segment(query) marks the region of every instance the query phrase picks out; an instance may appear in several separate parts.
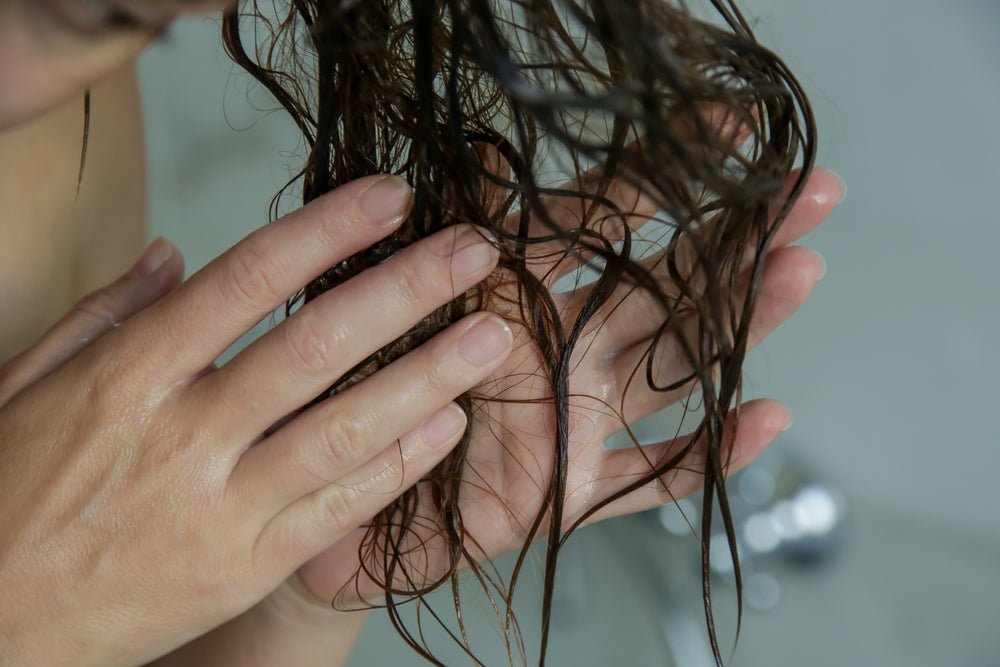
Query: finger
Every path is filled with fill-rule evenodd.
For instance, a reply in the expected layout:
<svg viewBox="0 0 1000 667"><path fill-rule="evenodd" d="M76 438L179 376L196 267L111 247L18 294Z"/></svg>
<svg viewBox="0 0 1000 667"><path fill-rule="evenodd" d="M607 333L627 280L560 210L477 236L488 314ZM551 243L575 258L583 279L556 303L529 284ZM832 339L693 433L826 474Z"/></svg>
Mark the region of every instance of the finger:
<svg viewBox="0 0 1000 667"><path fill-rule="evenodd" d="M256 231L201 270L154 308L146 312L132 324L129 344L138 347L132 357L144 359L150 367L169 370L168 382L186 379L211 363L234 341L298 290L337 262L369 246L396 229L409 207L411 191L404 181L396 177L372 176L346 184L293 213Z"/></svg>
<svg viewBox="0 0 1000 667"><path fill-rule="evenodd" d="M357 474L358 468L372 460L394 471L399 454L395 441L449 403L452 399L485 379L509 354L512 338L510 328L495 314L477 313L448 328L429 342L360 383L306 411L270 437L243 453L233 473L233 480L251 490L253 504L266 514L287 506L323 487L357 486L355 496L374 487ZM425 445L442 446L451 435L425 425L421 436ZM377 488L388 491L397 488L399 477L386 476ZM302 508L292 511L286 520L298 522Z"/></svg>
<svg viewBox="0 0 1000 667"><path fill-rule="evenodd" d="M614 354L651 336L662 324L662 309L655 297L645 290L637 290L624 284L593 319L600 323L601 331L593 349L595 354L605 355ZM845 187L841 178L831 171L814 169L802 193L777 233L769 250L772 251L795 241L814 229L828 216L843 198ZM589 287L566 296L567 311L571 316L579 312L591 292ZM689 271L694 261L692 245L682 240L677 247L678 265ZM645 270L652 273L663 273L664 252L660 251L640 262ZM781 202L785 201L798 176L797 171L787 179L782 194L777 199L772 211L776 214ZM754 256L751 242L739 268L744 270L753 264Z"/></svg>
<svg viewBox="0 0 1000 667"><path fill-rule="evenodd" d="M527 220L526 234L520 230L521 217L517 214L511 215L505 224L512 233L532 238L550 236L554 229L563 231L581 228L581 222L631 211L638 219L644 213L650 215L658 210L651 201L643 200L642 188L625 179L611 178L605 165L598 165L555 187L547 189L551 193L542 197L543 208L547 217L534 216ZM513 192L515 175L508 161L495 145L480 142L472 145L472 151L484 173L481 181L483 208L489 216L495 215L504 209ZM604 230L615 240L622 236L622 228ZM635 152L640 144L637 140L624 147L625 152ZM634 228L644 223L644 219L635 221ZM544 245L534 245L535 249L548 247Z"/></svg>
<svg viewBox="0 0 1000 667"><path fill-rule="evenodd" d="M770 249L782 247L795 242L814 229L833 212L833 210L846 198L847 186L843 179L835 172L817 167L812 170L803 190L779 228L771 244ZM787 201L790 193L800 175L801 170L795 170L787 178L781 191L772 204L771 213L773 218Z"/></svg>
<svg viewBox="0 0 1000 667"><path fill-rule="evenodd" d="M527 231L520 229L522 219L519 213L511 214L504 223L509 232L519 237L540 238L551 236L554 230L568 231L585 227L614 242L623 237L625 225L638 230L659 208L639 187L624 179L608 179L607 169L601 164L552 189L552 193L542 198L542 214L527 218ZM480 142L473 144L472 150L484 173L481 179L483 208L491 218L506 209L512 193L514 174L508 161L495 145ZM529 244L525 251L528 268L548 285L579 266L582 258L567 255L565 241L548 241ZM632 143L625 150L634 150L638 143Z"/></svg>
<svg viewBox="0 0 1000 667"><path fill-rule="evenodd" d="M806 300L825 271L825 262L817 253L800 247L793 246L775 250L769 255L748 335L748 350L754 347L794 314ZM686 384L671 392L658 392L649 388L645 378L646 359L653 338L647 338L637 343L613 359L613 375L620 392L627 391L623 398L620 393L615 400L624 400L624 417L627 423L633 423L690 394L692 384ZM655 351L653 374L660 386L666 386L683 380L691 371L682 351L682 340L695 341L700 323L693 314L681 322L676 330L663 337Z"/></svg>
<svg viewBox="0 0 1000 667"><path fill-rule="evenodd" d="M505 226L511 234L521 238L538 239L552 236L554 231L589 230L614 243L624 237L626 227L634 231L646 223L659 209L651 197L644 193L643 187L623 178L613 178L604 165L599 165L550 190L542 199L541 212L526 218L527 230L521 229L522 217L518 212L507 217ZM481 180L483 207L489 217L507 209L513 190L515 176L508 161L495 145L477 142L472 149L485 173ZM527 268L549 285L579 267L584 260L584 255L568 253L565 240L531 242L524 250ZM634 141L624 149L634 151L639 143Z"/></svg>
<svg viewBox="0 0 1000 667"><path fill-rule="evenodd" d="M579 228L581 221L597 219L618 212L632 212L635 219L627 226L634 231L660 209L646 191L650 184L635 173L625 177L610 178L606 164L599 164L554 189L574 193L589 193L595 196L591 199L574 196L568 201L565 195L554 194L544 197L542 201L555 207L548 210L552 221L562 230ZM672 119L665 133L707 156L718 155L718 161L740 149L752 135L756 116L753 110L735 109L728 105L714 104L701 104L691 113L678 115ZM640 137L625 145L620 152L624 155L641 155L644 151L645 137ZM543 236L553 227L545 221L536 220L530 229L532 236ZM621 238L624 227L618 225L618 234L607 237L614 241ZM499 174L510 173L504 160L504 167L493 172ZM494 164L498 161L494 157L489 164Z"/></svg>
<svg viewBox="0 0 1000 667"><path fill-rule="evenodd" d="M661 210L656 200L643 185L626 178L611 178L604 166L598 166L577 179L556 188L561 194L553 193L544 197L542 211L534 215L529 226L528 237L533 238L545 238L557 231L587 231L580 238L589 245L618 242L650 221ZM569 252L567 240L562 239L530 243L525 249L526 266L548 287L595 257L592 253L575 249ZM516 228L520 215L515 212L507 222L513 233L522 234Z"/></svg>
<svg viewBox="0 0 1000 667"><path fill-rule="evenodd" d="M682 438L672 442L647 445L643 453L633 450L595 452L593 463L574 457L566 503L565 529L599 501L651 471L647 460L657 460L683 447L688 442ZM355 598L377 602L384 589L361 572L355 579L356 566L345 566L345 561L356 562L359 549L368 531L363 527L352 531L305 565L300 572L317 594L327 599L343 596L342 602L348 603ZM739 426L733 444L728 472L734 472L748 464L791 422L788 412L776 401L758 400L742 405ZM440 567L447 562L446 546L440 538L440 529L434 522L434 511L426 501L417 510L418 519L401 550L407 554L407 571L422 584L441 574ZM483 506L476 505L476 513L483 512L488 519L482 524L467 525L476 543L467 545L473 552L480 551L486 557L494 557L523 544L523 525L507 516L513 509L499 503L491 489ZM659 506L674 499L659 482L644 487L598 511L586 523ZM669 489L677 499L702 489L703 479L698 471L703 464L704 446L699 442L675 475L668 477ZM574 469L583 473L575 476L586 481L574 486ZM396 583L402 588L414 585L400 578ZM378 571L382 563L373 561L369 564ZM532 513L524 519L528 526L534 517ZM724 459L731 454L728 450L722 454ZM518 498L517 503L525 502L526 498Z"/></svg>
<svg viewBox="0 0 1000 667"><path fill-rule="evenodd" d="M720 165L729 157L737 155L756 131L759 126L759 115L754 107L742 108L727 104L715 103L701 103L696 105L694 112L680 115L673 120L674 135L686 143L685 149L698 153L715 164Z"/></svg>
<svg viewBox="0 0 1000 667"><path fill-rule="evenodd" d="M472 154L477 162L481 177L480 182L483 205L483 210L488 218L496 216L506 209L506 204L512 193L511 187L503 185L512 183L513 175L510 164L500 151L495 145L484 142L476 142L470 146Z"/></svg>
<svg viewBox="0 0 1000 667"><path fill-rule="evenodd" d="M114 282L84 297L37 342L0 369L0 405L21 390L57 368L93 342L143 309L159 300L177 286L183 278L183 259L175 246L162 237L154 241L128 272Z"/></svg>
<svg viewBox="0 0 1000 667"><path fill-rule="evenodd" d="M604 451L594 481L567 493L567 507L574 505L574 498L582 499L573 515L578 517L588 510L598 501L648 474L651 470L650 462L658 463L668 461L690 443L690 436L685 436L673 440L634 448ZM704 484L704 468L708 440L702 437L673 472L630 493L599 510L587 519L586 523L645 510L686 497L701 490ZM727 434L736 426L736 432L730 447L721 452L722 462L728 462L726 474L731 474L744 467L752 461L782 432L788 429L792 422L791 414L778 402L766 398L745 403L741 407L737 426L734 412L730 414L726 428Z"/></svg>
<svg viewBox="0 0 1000 667"><path fill-rule="evenodd" d="M650 461L657 462L676 455L690 440L682 437L671 441L648 445L643 448L596 452L593 461L574 455L567 492L564 528L568 528L600 501L651 472ZM585 523L644 510L690 495L702 489L705 443L700 440L673 473L664 477L663 481L645 485L588 517ZM763 399L745 403L740 409L739 424L731 446L722 452L723 461L728 461L727 473L735 472L748 464L791 424L790 413L776 401ZM311 583L331 599L339 593L375 601L383 589L362 573L351 582L357 568L342 566L345 558L355 558L367 531L363 528L353 531L301 571ZM524 529L534 518L533 510L525 517L515 517L516 508L497 501L494 490L489 490L487 500L475 510L488 518L467 527L475 542L466 546L489 559L523 544ZM417 512L418 519L401 550L407 554L407 571L423 584L441 573L435 566L447 562L446 546L441 539L434 512L429 503L422 503ZM735 420L732 412L726 427L732 430ZM398 580L399 587L411 586L404 580ZM514 498L515 504L525 502L526 498ZM382 562L372 562L377 571Z"/></svg>
<svg viewBox="0 0 1000 667"><path fill-rule="evenodd" d="M625 237L626 231L635 232L656 217L662 208L648 181L639 173L624 173L630 171L618 165L614 173L609 173L606 164L600 164L557 187L543 199L543 212L531 220L529 236L544 237L556 230L591 230L610 243L616 243ZM719 162L738 151L752 135L756 120L753 110L735 109L727 105L712 104L699 106L693 113L675 116L666 133L708 159ZM593 254L584 252L567 255L565 240L532 244L527 250L530 268L549 285L593 259ZM642 156L644 138L640 137L623 147L622 155ZM510 217L509 226L515 229L520 217L516 214ZM499 174L509 173L506 167L493 172Z"/></svg>
<svg viewBox="0 0 1000 667"><path fill-rule="evenodd" d="M310 302L262 338L258 339L219 371L203 378L191 389L190 400L213 411L213 420L224 433L224 437L238 444L250 441L276 420L315 398L336 380L374 352L403 335L431 311L448 302L484 278L495 266L499 253L477 228L461 225L448 228L399 252L396 256ZM240 405L218 409L211 397L237 396Z"/></svg>
<svg viewBox="0 0 1000 667"><path fill-rule="evenodd" d="M464 431L465 415L457 405L453 404L435 414L422 425L402 437L382 455L365 463L349 479L322 487L285 510L267 525L257 542L260 553L267 554L280 562L304 563L357 529L419 480L441 461L460 439ZM349 557L357 559L356 549ZM439 439L447 431L451 436Z"/></svg>

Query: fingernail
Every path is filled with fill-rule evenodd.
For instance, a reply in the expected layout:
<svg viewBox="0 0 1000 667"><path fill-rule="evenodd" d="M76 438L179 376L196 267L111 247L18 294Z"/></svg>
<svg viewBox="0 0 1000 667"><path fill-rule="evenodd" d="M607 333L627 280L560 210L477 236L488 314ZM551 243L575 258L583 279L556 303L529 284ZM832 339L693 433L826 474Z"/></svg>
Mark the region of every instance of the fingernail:
<svg viewBox="0 0 1000 667"><path fill-rule="evenodd" d="M390 175L381 178L363 192L360 201L360 208L363 214L373 221L385 224L391 224L399 221L408 211L412 197L412 190L404 179Z"/></svg>
<svg viewBox="0 0 1000 667"><path fill-rule="evenodd" d="M818 259L821 264L821 271L817 281L818 282L826 275L827 269L827 264L825 258L818 252L814 250L810 249L810 252Z"/></svg>
<svg viewBox="0 0 1000 667"><path fill-rule="evenodd" d="M779 433L783 433L791 428L794 421L792 413L786 408L785 413L786 411L786 422L784 426L780 429Z"/></svg>
<svg viewBox="0 0 1000 667"><path fill-rule="evenodd" d="M159 237L150 244L150 245L136 262L129 270L129 275L137 277L146 276L153 274L164 265L174 252L174 246L163 237Z"/></svg>
<svg viewBox="0 0 1000 667"><path fill-rule="evenodd" d="M460 344L460 353L465 360L476 366L482 366L498 358L507 351L513 340L512 332L505 322L497 316L485 315L463 334Z"/></svg>
<svg viewBox="0 0 1000 667"><path fill-rule="evenodd" d="M843 177L836 172L831 170L828 170L837 182L840 189L840 195L838 200L838 204L842 202L846 199L848 187L846 182Z"/></svg>
<svg viewBox="0 0 1000 667"><path fill-rule="evenodd" d="M426 444L433 445L442 445L452 440L466 426L466 417L460 407L452 403L426 420L421 427L421 437Z"/></svg>
<svg viewBox="0 0 1000 667"><path fill-rule="evenodd" d="M489 233L472 227L468 227L456 241L452 252L450 269L453 276L460 279L478 273L482 273L485 268L494 266L498 257L499 252L490 241L483 237Z"/></svg>

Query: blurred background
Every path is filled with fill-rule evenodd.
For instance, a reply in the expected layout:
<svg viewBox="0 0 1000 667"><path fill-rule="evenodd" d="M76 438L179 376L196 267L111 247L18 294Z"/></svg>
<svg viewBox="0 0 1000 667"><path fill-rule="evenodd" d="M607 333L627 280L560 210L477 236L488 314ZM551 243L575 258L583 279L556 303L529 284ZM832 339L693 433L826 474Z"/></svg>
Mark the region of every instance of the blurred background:
<svg viewBox="0 0 1000 667"><path fill-rule="evenodd" d="M1000 666L1000 502L997 495L1000 289L996 258L1000 237L996 204L1000 189L1000 5L996 0L745 0L741 7L756 20L758 38L783 56L811 96L821 128L820 164L840 172L850 186L847 199L826 224L803 241L827 257L828 273L802 311L753 353L746 369L749 395L779 398L792 410L796 421L765 459L736 484L749 585L742 634L732 665ZM258 91L248 93L249 79L231 65L219 48L217 21L181 21L140 63L149 141L150 234L167 236L180 246L193 271L266 220L269 200L302 160L298 136L282 114L254 110L274 106ZM667 511L604 524L579 533L564 563L551 665L667 664L701 667L708 657L697 589L697 544ZM352 665L422 665L376 613L352 658ZM725 576L714 587L726 648L731 644L734 597ZM535 597L527 581L522 626L531 627ZM490 666L507 660L499 654L484 656Z"/></svg>

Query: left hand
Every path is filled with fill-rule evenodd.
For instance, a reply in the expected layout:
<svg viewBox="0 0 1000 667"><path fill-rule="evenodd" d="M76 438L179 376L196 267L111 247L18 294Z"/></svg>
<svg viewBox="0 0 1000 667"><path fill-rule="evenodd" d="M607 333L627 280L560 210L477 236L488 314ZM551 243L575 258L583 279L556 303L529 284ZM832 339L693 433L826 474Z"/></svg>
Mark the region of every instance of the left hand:
<svg viewBox="0 0 1000 667"><path fill-rule="evenodd" d="M540 367L537 350L517 322L520 314L497 308L515 332L514 353L474 392L504 398L504 402L484 402L476 413L464 479L463 520L484 558L495 557L521 545L538 511L551 470L551 449L554 437L548 384L536 376ZM649 461L658 461L688 442L685 437L639 448L608 450L603 443L623 426L620 418L590 396L614 407L623 406L626 423L638 421L689 395L690 387L669 394L649 391L641 374L624 390L661 322L650 317L649 298L621 287L621 298L612 299L594 321L600 324L578 344L579 355L571 379L570 465L564 521L564 528L613 491L649 472ZM831 173L817 168L771 246L751 328L749 346L757 345L803 305L826 268L821 257L807 248L789 246L824 220L844 196L841 181ZM328 609L331 599L348 606L357 598L352 580L358 568L358 548L366 529L360 527L353 535L336 544L301 568L294 588ZM762 399L741 405L738 430L729 457L731 473L751 462L792 421L789 412L777 401ZM659 483L650 484L598 511L587 522L648 509L697 492L702 488L704 451L696 446L685 462L678 466L666 489ZM660 380L673 381L683 376L685 365L668 336L660 351ZM612 200L641 217L655 214L656 210L642 210L643 202L632 189L621 187ZM570 323L575 317L585 288L554 296ZM382 589L363 577L358 583L360 597L376 601ZM296 474L274 459L275 474ZM430 563L427 571L434 577L438 563Z"/></svg>

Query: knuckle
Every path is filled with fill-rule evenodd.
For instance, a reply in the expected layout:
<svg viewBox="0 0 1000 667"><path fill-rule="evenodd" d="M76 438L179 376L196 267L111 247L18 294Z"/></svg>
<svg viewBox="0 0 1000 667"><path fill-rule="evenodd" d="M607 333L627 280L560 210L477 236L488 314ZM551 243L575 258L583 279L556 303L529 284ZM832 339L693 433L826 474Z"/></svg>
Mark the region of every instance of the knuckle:
<svg viewBox="0 0 1000 667"><path fill-rule="evenodd" d="M327 421L320 430L319 437L319 448L321 455L321 465L325 472L348 470L356 466L362 459L365 448L366 435L364 426L356 419L334 418Z"/></svg>
<svg viewBox="0 0 1000 667"><path fill-rule="evenodd" d="M450 385L454 382L456 373L455 364L455 356L451 347L439 341L435 341L432 349L430 362L423 368L419 384L424 392L439 390Z"/></svg>
<svg viewBox="0 0 1000 667"><path fill-rule="evenodd" d="M329 333L323 330L317 317L310 311L300 311L285 330L285 344L291 355L290 365L299 375L311 375L328 368L335 362L336 351L345 334L338 327Z"/></svg>
<svg viewBox="0 0 1000 667"><path fill-rule="evenodd" d="M228 268L229 286L240 300L247 303L269 302L283 297L277 277L279 274L272 258L255 247L254 243L245 243L230 255Z"/></svg>
<svg viewBox="0 0 1000 667"><path fill-rule="evenodd" d="M397 269L397 276L394 290L396 299L401 305L418 304L425 300L428 290L428 283L432 284L437 281L429 277L428 266L437 267L441 261L426 262L426 258L417 257L421 253L414 253L414 257L406 258ZM435 269L434 273L439 273Z"/></svg>
<svg viewBox="0 0 1000 667"><path fill-rule="evenodd" d="M89 414L98 415L113 415L117 413L124 401L113 375L106 375L102 373L97 377L92 377L82 393L87 406L86 410Z"/></svg>
<svg viewBox="0 0 1000 667"><path fill-rule="evenodd" d="M90 372L80 389L76 405L81 414L87 415L88 422L103 430L111 425L116 433L145 432L144 420L146 419L149 401L142 386L136 384L134 374L123 364L112 359L108 359L105 365Z"/></svg>
<svg viewBox="0 0 1000 667"><path fill-rule="evenodd" d="M448 233L443 232L414 244L401 253L394 269L396 273L394 277L394 297L401 305L411 305L429 302L440 303L455 297L458 292L452 270L456 233L452 231Z"/></svg>
<svg viewBox="0 0 1000 667"><path fill-rule="evenodd" d="M103 288L84 296L73 309L109 328L118 323L118 302L110 288Z"/></svg>
<svg viewBox="0 0 1000 667"><path fill-rule="evenodd" d="M337 188L324 195L315 199L293 213L289 217L304 217L310 229L319 235L320 240L330 244L328 247L336 247L365 227L363 221L348 201L344 200L344 190Z"/></svg>
<svg viewBox="0 0 1000 667"><path fill-rule="evenodd" d="M157 438L154 444L143 449L136 455L137 466L141 466L144 471L162 471L190 465L196 461L203 461L205 439L198 433L175 432L177 433L166 433ZM200 481L204 482L210 470L209 466L202 465L198 472Z"/></svg>
<svg viewBox="0 0 1000 667"><path fill-rule="evenodd" d="M345 529L352 528L357 522L355 515L356 511L355 493L352 488L330 488L328 493L324 494L321 507L323 521L327 526L337 529Z"/></svg>

